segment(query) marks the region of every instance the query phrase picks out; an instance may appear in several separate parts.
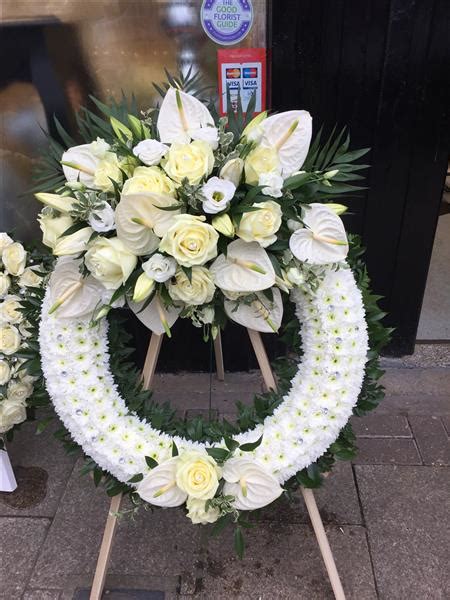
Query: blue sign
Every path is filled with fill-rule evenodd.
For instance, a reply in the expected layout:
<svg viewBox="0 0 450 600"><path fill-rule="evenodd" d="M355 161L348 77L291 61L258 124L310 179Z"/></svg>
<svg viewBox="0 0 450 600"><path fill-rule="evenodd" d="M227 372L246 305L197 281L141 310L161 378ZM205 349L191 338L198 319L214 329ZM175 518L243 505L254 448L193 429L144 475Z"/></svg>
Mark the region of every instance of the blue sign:
<svg viewBox="0 0 450 600"><path fill-rule="evenodd" d="M208 36L215 42L221 45L231 45L239 42L246 37L251 28L253 20L253 10L251 0L203 0L200 16L203 28Z"/></svg>

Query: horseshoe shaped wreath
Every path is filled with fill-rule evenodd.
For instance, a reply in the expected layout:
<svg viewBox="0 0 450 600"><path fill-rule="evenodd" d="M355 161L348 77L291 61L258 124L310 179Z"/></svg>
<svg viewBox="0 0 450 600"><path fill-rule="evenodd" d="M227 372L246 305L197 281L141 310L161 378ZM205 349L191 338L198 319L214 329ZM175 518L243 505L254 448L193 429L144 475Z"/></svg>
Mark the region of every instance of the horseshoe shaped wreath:
<svg viewBox="0 0 450 600"><path fill-rule="evenodd" d="M311 145L312 119L307 111L297 110L251 118L253 107L248 106L248 120L241 109L225 118L212 117L215 110L185 90L193 90L189 78L170 78L162 92L162 106L140 113L124 99L108 106L94 99L102 119L85 108L77 118L84 143L79 145L57 124L64 147L52 141L46 169L40 173L36 196L45 206L39 217L44 242L57 258L37 318L42 369L49 396L72 441L82 447L97 484L102 477L110 496L127 489L135 502L164 507L185 506L192 523L244 524L245 513L265 506L302 485L319 486L321 472L330 470L335 458L352 458L355 450L348 418L374 408L382 395L378 380L377 351L389 336L370 290L357 239L347 235L340 216L347 207L332 202L339 194L351 194L362 188L348 183L361 178L356 172L366 166L353 163L368 150L348 151L349 139L343 131L321 144L320 133ZM176 318L189 318L213 338L229 319L257 331L290 333L289 351L302 345L302 357L298 365L290 356L279 362L280 391L256 397L254 408L242 407L236 426L225 422L177 421L171 411L142 400L143 391L129 383L134 374L116 366L127 333L115 325L113 309L127 305L153 333L168 333Z"/></svg>

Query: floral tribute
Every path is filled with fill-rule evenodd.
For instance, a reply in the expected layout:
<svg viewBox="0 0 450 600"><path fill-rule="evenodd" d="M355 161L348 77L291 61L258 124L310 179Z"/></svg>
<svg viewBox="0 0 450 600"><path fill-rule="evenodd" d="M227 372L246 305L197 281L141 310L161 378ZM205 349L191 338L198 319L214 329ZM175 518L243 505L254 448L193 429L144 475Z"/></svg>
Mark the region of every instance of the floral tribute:
<svg viewBox="0 0 450 600"><path fill-rule="evenodd" d="M333 200L363 188L349 183L362 178L357 172L368 165L354 164L367 150L351 151L344 130L321 144L320 133L311 144L312 120L308 112L299 109L276 114L244 115L241 109L223 118L192 93L193 85L189 78L169 78L160 107L139 113L125 98L108 106L93 99L103 118L84 108L78 119L83 144L77 144L56 122L64 147L52 140L35 192L44 207L39 217L44 243L57 259L41 306L39 342L45 386L68 434L61 434L68 445L79 444L87 456L86 471L93 471L95 483L104 482L110 495L127 490L136 504L164 507L184 506L192 523L235 523L237 550L243 552L242 530L247 512L262 508L301 485L320 486L320 473L329 470L336 458L352 458L355 449L348 417L374 408L383 393L378 385L377 351L388 338L375 297L371 295L357 240L348 236L340 216L347 208ZM257 396L253 408L240 405L237 423L177 420L170 408L156 406L133 380L134 371L126 361L127 333L116 324L113 308L127 306L152 332L169 334L177 318L188 318L208 336L216 336L228 319L257 331L282 334L290 349L304 352L299 364L290 356L278 362L279 391Z"/></svg>

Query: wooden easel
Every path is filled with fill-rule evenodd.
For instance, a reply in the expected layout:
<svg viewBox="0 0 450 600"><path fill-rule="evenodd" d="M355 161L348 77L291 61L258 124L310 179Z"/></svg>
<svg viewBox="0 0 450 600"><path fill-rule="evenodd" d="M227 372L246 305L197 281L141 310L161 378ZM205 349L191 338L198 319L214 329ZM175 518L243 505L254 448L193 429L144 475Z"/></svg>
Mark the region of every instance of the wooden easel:
<svg viewBox="0 0 450 600"><path fill-rule="evenodd" d="M314 495L312 489L300 487L330 581L336 600L345 600L345 595L343 589ZM90 596L90 600L101 600L117 522L117 514L120 508L122 497L121 493L112 498L98 558ZM259 332L251 329L247 329L253 349L257 359L265 385L267 389L276 389L276 381ZM143 381L145 389L150 389L152 385L156 366L164 334L159 335L152 333L143 370ZM224 381L224 366L220 332L214 342L214 346L218 379Z"/></svg>

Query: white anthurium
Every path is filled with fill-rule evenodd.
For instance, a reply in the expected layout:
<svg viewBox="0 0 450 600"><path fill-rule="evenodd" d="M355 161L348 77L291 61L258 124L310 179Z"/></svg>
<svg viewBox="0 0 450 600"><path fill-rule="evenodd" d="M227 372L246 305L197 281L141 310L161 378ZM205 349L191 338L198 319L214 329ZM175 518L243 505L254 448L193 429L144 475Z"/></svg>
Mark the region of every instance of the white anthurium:
<svg viewBox="0 0 450 600"><path fill-rule="evenodd" d="M152 469L137 486L137 492L143 500L153 505L166 508L170 508L179 506L185 502L188 495L176 486L176 473L179 457L173 457Z"/></svg>
<svg viewBox="0 0 450 600"><path fill-rule="evenodd" d="M49 289L51 305L50 312L55 314L58 318L73 318L91 314L103 300L104 288L102 284L91 276L84 277L80 271L81 261L70 257L64 257L59 259L49 281Z"/></svg>
<svg viewBox="0 0 450 600"><path fill-rule="evenodd" d="M207 143L211 146L212 150L216 150L218 148L219 140L219 134L217 128L209 125L194 129L189 129L188 132L190 136L193 140L198 140L203 141Z"/></svg>
<svg viewBox="0 0 450 600"><path fill-rule="evenodd" d="M198 133L198 131L209 126L215 128L214 120L205 105L193 96L184 92L170 88L167 92L164 98L158 115L157 126L161 142L170 144L174 142L185 143L189 143L193 138L192 133ZM209 131L204 133L209 136Z"/></svg>
<svg viewBox="0 0 450 600"><path fill-rule="evenodd" d="M202 203L203 211L208 214L215 214L224 211L228 206L234 196L236 189L236 187L233 182L217 177L212 177L202 186L201 191L206 200Z"/></svg>
<svg viewBox="0 0 450 600"><path fill-rule="evenodd" d="M250 304L243 303L236 301L226 299L224 302L224 308L228 317L235 322L247 328L266 333L277 333L281 324L283 313L283 304L280 290L276 288L272 288L273 300L269 300L264 294L260 292L256 294L257 298Z"/></svg>
<svg viewBox="0 0 450 600"><path fill-rule="evenodd" d="M303 110L293 110L270 116L261 123L264 131L261 143L264 145L275 148L278 154L281 171L281 175L286 178L299 169L303 164L306 158L310 145L312 133L312 119L309 113Z"/></svg>
<svg viewBox="0 0 450 600"><path fill-rule="evenodd" d="M133 149L133 154L143 163L148 166L158 165L164 155L168 152L169 148L168 146L154 139L147 139L138 143Z"/></svg>
<svg viewBox="0 0 450 600"><path fill-rule="evenodd" d="M296 230L291 236L289 242L290 249L295 257L300 260L319 265L334 263L344 260L348 253L349 247L345 229L342 221L338 215L325 204L313 203L306 208L303 222L305 226Z"/></svg>
<svg viewBox="0 0 450 600"><path fill-rule="evenodd" d="M210 267L210 271L217 287L230 292L251 292L263 290L273 286L275 283L275 272L273 266L267 253L257 242L246 242L240 239L232 242L228 245L226 256L223 254L218 257Z"/></svg>
<svg viewBox="0 0 450 600"><path fill-rule="evenodd" d="M128 300L128 304L139 320L153 333L160 335L167 333L170 337L170 329L176 321L182 309L174 306L165 307L158 296L157 294L144 310L142 310L145 301L136 303L131 300Z"/></svg>
<svg viewBox="0 0 450 600"><path fill-rule="evenodd" d="M136 194L129 194L122 196L120 201L116 208L115 217L118 237L138 256L150 254L158 248L160 240L172 224L174 215L180 214L180 209L170 210L163 209L174 206L177 201L171 196L147 192Z"/></svg>
<svg viewBox="0 0 450 600"><path fill-rule="evenodd" d="M234 496L233 506L239 510L255 510L266 506L274 501L283 493L283 489L278 482L274 475L265 467L253 458L243 458L235 457L226 461L223 467L222 475L225 482L223 490L223 495L230 495Z"/></svg>
<svg viewBox="0 0 450 600"><path fill-rule="evenodd" d="M101 160L109 150L110 146L102 138L97 138L97 140L89 144L84 144L72 147L63 153L61 160L64 175L68 182L80 182L91 188L94 184L95 172Z"/></svg>

